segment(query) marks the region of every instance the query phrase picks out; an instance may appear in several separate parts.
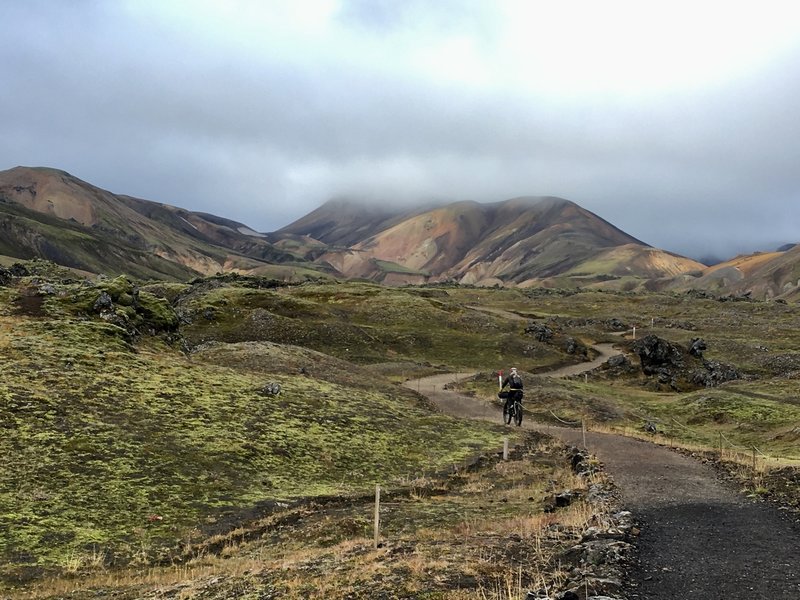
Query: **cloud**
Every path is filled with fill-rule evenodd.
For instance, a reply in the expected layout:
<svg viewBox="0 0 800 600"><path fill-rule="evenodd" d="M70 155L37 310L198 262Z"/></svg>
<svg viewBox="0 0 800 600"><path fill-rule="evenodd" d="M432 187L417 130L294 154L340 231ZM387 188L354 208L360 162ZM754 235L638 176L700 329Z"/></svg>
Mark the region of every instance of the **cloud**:
<svg viewBox="0 0 800 600"><path fill-rule="evenodd" d="M800 146L798 21L791 4L770 1L756 9L711 2L670 4L669 11L633 2L587 3L569 2L553 7L519 1L419 2L310 0L306 2L58 2L4 3L0 20L0 80L11 93L0 95L0 166L41 165L59 167L106 189L230 217L262 230L278 229L334 196L351 195L386 202L471 199L493 202L519 195L555 195L570 198L649 244L692 255L725 255L800 240L796 203L800 182L796 167Z"/></svg>

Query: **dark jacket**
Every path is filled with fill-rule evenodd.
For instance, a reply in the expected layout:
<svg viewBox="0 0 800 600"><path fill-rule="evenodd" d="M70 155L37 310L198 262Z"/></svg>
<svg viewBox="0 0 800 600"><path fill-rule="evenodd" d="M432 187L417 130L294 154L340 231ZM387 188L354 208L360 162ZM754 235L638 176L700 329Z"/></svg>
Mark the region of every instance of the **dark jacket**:
<svg viewBox="0 0 800 600"><path fill-rule="evenodd" d="M516 375L510 375L504 379L501 389L508 386L513 390L523 390L523 383L521 378L518 374Z"/></svg>

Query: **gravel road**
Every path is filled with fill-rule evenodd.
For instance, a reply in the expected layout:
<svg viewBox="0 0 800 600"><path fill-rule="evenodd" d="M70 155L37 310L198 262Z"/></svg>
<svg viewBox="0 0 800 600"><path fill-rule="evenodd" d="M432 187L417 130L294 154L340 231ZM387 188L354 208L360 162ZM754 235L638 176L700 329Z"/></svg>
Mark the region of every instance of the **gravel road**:
<svg viewBox="0 0 800 600"><path fill-rule="evenodd" d="M699 461L655 444L622 436L588 432L587 448L600 459L621 490L625 508L633 512L641 526L637 560L630 574L628 597L652 600L672 600L688 598L704 598L733 600L800 599L800 521L794 513L783 511L772 505L747 498L731 488L729 483L719 479L715 470ZM437 376L406 382L407 386L428 396L445 412L456 416L501 421L500 410L491 402L465 396L443 389L445 384L474 375L473 372ZM582 445L582 431L524 423L523 426L546 431L574 445Z"/></svg>

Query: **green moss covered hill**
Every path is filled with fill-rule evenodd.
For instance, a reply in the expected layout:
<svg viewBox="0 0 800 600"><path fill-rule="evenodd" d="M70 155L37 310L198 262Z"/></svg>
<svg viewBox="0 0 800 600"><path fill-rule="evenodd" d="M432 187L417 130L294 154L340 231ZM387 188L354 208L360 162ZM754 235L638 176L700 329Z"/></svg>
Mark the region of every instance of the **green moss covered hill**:
<svg viewBox="0 0 800 600"><path fill-rule="evenodd" d="M185 547L260 512L310 496L365 495L377 481L388 485L414 474L440 471L473 455L501 445L505 430L498 425L449 418L399 383L405 379L454 370L476 371L475 393L491 400L494 370L514 364L531 378L530 410L545 417L551 407L568 415L589 409L599 419L635 426L634 414L674 415L713 436L720 427L731 439L789 453L800 435L800 413L794 384L800 373L797 306L771 302L725 302L698 295L649 295L436 286L393 288L364 283L309 282L291 285L270 279L230 275L173 283L75 276L41 261L0 268L0 578L13 584L100 561L107 566L164 564L179 559ZM594 342L620 342L619 331L642 326L683 345L700 334L709 342L708 357L736 365L745 376L726 387L678 392L661 390L635 369L617 378L606 375L555 382L533 374L591 358ZM536 335L529 323L547 324L552 336Z"/></svg>
<svg viewBox="0 0 800 600"><path fill-rule="evenodd" d="M100 553L108 564L147 563L174 558L185 543L261 504L307 496L363 492L376 482L443 468L501 443L501 430L444 417L416 395L388 379L460 365L498 364L504 342L525 352L520 327L473 310L455 307L432 292L387 290L371 285L310 285L285 288L266 280L233 277L201 280L188 284L140 284L126 278L85 280L40 262L4 269L0 297L0 429L0 553L3 577L14 580L53 571ZM268 393L276 383L283 388L279 396Z"/></svg>

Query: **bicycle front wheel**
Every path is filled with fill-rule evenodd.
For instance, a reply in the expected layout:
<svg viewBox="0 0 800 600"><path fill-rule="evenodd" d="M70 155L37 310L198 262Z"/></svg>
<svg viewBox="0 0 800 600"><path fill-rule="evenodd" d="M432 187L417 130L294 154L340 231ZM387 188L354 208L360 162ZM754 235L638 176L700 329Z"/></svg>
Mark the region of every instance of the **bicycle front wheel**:
<svg viewBox="0 0 800 600"><path fill-rule="evenodd" d="M517 426L521 426L523 418L523 409L521 404L517 404L515 408L514 421Z"/></svg>

